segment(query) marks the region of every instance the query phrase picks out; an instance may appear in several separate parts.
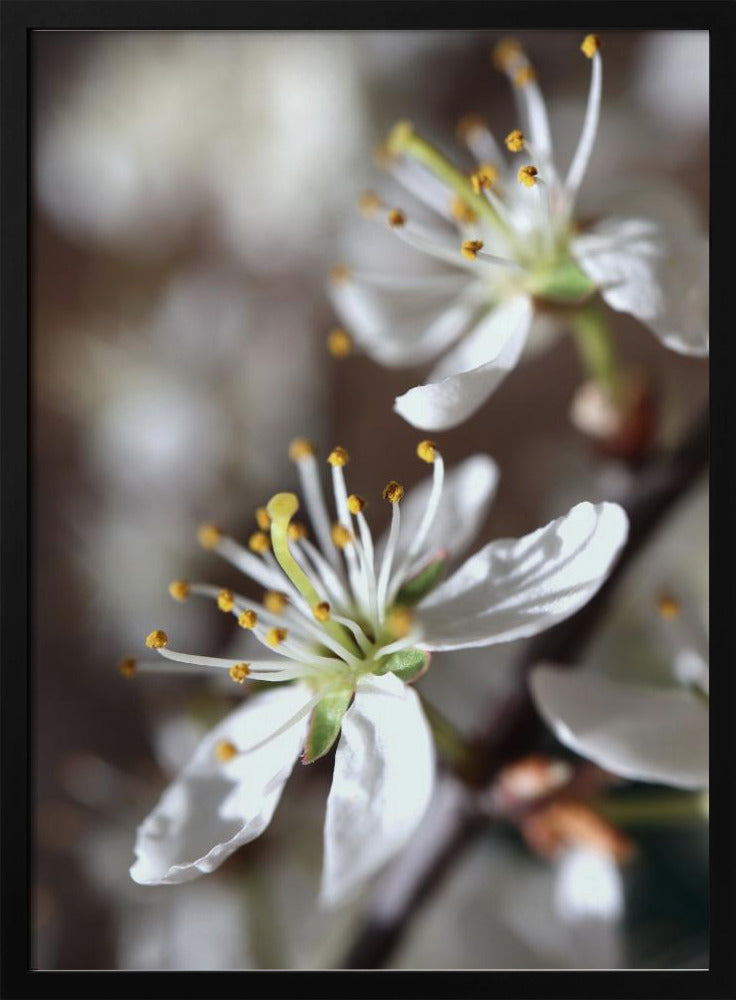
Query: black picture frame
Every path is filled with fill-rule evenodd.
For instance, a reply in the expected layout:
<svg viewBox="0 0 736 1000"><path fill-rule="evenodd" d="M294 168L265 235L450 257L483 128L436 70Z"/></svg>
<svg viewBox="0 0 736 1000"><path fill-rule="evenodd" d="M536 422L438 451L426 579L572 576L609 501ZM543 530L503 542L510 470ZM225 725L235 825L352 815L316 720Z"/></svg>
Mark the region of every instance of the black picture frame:
<svg viewBox="0 0 736 1000"><path fill-rule="evenodd" d="M730 568L736 554L734 531L736 456L732 376L736 372L728 271L735 203L728 137L733 130L731 105L736 88L734 52L736 9L732 3L546 3L536 0L513 2L388 2L384 0L283 0L240 2L229 0L53 0L5 0L0 7L2 107L2 341L0 351L2 490L0 547L2 558L2 661L0 711L2 739L2 824L0 884L1 997L158 997L164 995L207 997L294 997L306 992L323 997L342 997L356 989L368 996L417 995L428 997L514 997L683 998L736 996L736 969L732 942L736 928L735 829L733 799L736 771L730 739L734 708L734 637L730 624L736 605L736 576ZM711 753L711 967L706 971L556 972L425 972L365 971L206 973L195 972L33 971L30 967L30 772L32 724L30 661L34 609L31 602L31 523L34 497L29 450L32 442L30 189L31 52L34 32L54 30L189 29L495 29L509 31L521 27L545 29L699 29L711 32L711 312L713 320L711 427L712 640L716 667L713 683Z"/></svg>

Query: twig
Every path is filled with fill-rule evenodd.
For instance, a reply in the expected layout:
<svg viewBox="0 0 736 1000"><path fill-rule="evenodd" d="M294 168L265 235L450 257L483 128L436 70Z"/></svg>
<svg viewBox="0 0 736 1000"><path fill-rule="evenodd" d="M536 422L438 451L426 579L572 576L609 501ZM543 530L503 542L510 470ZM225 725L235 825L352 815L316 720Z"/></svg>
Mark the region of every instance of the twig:
<svg viewBox="0 0 736 1000"><path fill-rule="evenodd" d="M571 666L579 659L621 577L660 522L708 465L709 420L706 412L698 418L679 446L670 454L654 458L641 467L630 491L618 500L628 513L630 524L629 539L612 574L596 596L575 615L527 643L518 661L516 690L500 706L487 715L478 738L486 784L490 783L503 765L531 748L544 727L534 709L526 681L527 672L540 660ZM401 891L394 890L400 868L393 868L378 882L365 922L340 966L346 969L379 968L391 957L416 913L483 827L481 812L467 793L458 792L454 799L447 793L436 835L412 846L412 865L402 856ZM457 776L444 779L461 787Z"/></svg>

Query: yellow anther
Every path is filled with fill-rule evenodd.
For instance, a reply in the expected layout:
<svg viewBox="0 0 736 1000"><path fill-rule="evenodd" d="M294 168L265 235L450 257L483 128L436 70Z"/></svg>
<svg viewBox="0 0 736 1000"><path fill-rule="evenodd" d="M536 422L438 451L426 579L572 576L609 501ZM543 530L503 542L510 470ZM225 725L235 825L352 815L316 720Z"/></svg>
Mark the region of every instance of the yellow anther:
<svg viewBox="0 0 736 1000"><path fill-rule="evenodd" d="M217 595L217 605L220 610L227 613L232 611L234 607L234 595L228 588L222 588Z"/></svg>
<svg viewBox="0 0 736 1000"><path fill-rule="evenodd" d="M215 746L214 751L214 755L217 761L223 763L230 761L238 755L239 751L237 747L232 741L226 740L220 740Z"/></svg>
<svg viewBox="0 0 736 1000"><path fill-rule="evenodd" d="M514 75L513 80L514 85L518 88L522 88L535 81L536 79L536 73L532 66L528 64L519 69Z"/></svg>
<svg viewBox="0 0 736 1000"><path fill-rule="evenodd" d="M181 580L176 580L169 583L168 591L171 597L176 600L181 602L186 601L189 596L190 590L189 584L185 581Z"/></svg>
<svg viewBox="0 0 736 1000"><path fill-rule="evenodd" d="M290 445L288 453L291 460L297 463L300 459L316 455L316 448L309 440L301 438L293 440Z"/></svg>
<svg viewBox="0 0 736 1000"><path fill-rule="evenodd" d="M168 635L162 630L155 630L146 635L145 644L148 648L156 649L165 648L168 644Z"/></svg>
<svg viewBox="0 0 736 1000"><path fill-rule="evenodd" d="M290 521L299 508L299 501L296 495L290 492L282 492L274 495L269 501L267 505L267 509L272 521Z"/></svg>
<svg viewBox="0 0 736 1000"><path fill-rule="evenodd" d="M527 165L520 168L517 175L518 181L525 186L532 187L536 185L538 172L537 168L532 165Z"/></svg>
<svg viewBox="0 0 736 1000"><path fill-rule="evenodd" d="M388 212L387 217L388 225L392 228L400 228L404 226L406 222L406 215L399 209L393 209Z"/></svg>
<svg viewBox="0 0 736 1000"><path fill-rule="evenodd" d="M312 609L314 617L318 622L325 622L329 620L330 616L330 604L327 602L320 602Z"/></svg>
<svg viewBox="0 0 736 1000"><path fill-rule="evenodd" d="M409 634L413 621L413 617L410 610L403 606L397 606L389 612L386 622L388 628L393 637L397 639L402 638Z"/></svg>
<svg viewBox="0 0 736 1000"><path fill-rule="evenodd" d="M233 665L229 670L229 677L236 683L242 684L250 674L250 666L246 663L242 662Z"/></svg>
<svg viewBox="0 0 736 1000"><path fill-rule="evenodd" d="M269 530L271 521L270 517L265 507L258 507L255 513L255 519L260 530L265 532Z"/></svg>
<svg viewBox="0 0 736 1000"><path fill-rule="evenodd" d="M222 537L222 532L219 527L212 523L204 523L198 528L197 537L199 544L206 549L213 549L220 541Z"/></svg>
<svg viewBox="0 0 736 1000"><path fill-rule="evenodd" d="M345 329L340 327L336 327L331 330L327 336L326 341L327 351L334 357L338 359L343 359L351 354L353 347L353 342L351 337Z"/></svg>
<svg viewBox="0 0 736 1000"><path fill-rule="evenodd" d="M353 541L352 535L348 528L337 522L332 525L331 532L331 537L334 544L338 549L343 549Z"/></svg>
<svg viewBox="0 0 736 1000"><path fill-rule="evenodd" d="M681 612L681 605L671 594L662 594L657 599L657 608L662 618L668 621L674 620L678 618Z"/></svg>
<svg viewBox="0 0 736 1000"><path fill-rule="evenodd" d="M362 214L367 217L371 217L375 215L382 205L377 194L372 191L366 191L361 196L359 200L359 208Z"/></svg>
<svg viewBox="0 0 736 1000"><path fill-rule="evenodd" d="M332 281L338 284L345 284L352 276L352 270L347 265L339 264L332 267L330 271L330 277Z"/></svg>
<svg viewBox="0 0 736 1000"><path fill-rule="evenodd" d="M523 50L520 44L516 39L510 38L506 38L497 44L493 50L492 55L493 64L499 71L509 71L514 64L523 58Z"/></svg>
<svg viewBox="0 0 736 1000"><path fill-rule="evenodd" d="M242 628L250 630L254 629L259 621L257 615L253 610L248 609L241 611L238 617L238 623Z"/></svg>
<svg viewBox="0 0 736 1000"><path fill-rule="evenodd" d="M476 194L479 194L482 190L492 188L497 181L499 176L499 168L493 164L487 163L480 166L470 177L471 184Z"/></svg>
<svg viewBox="0 0 736 1000"><path fill-rule="evenodd" d="M584 39L580 47L581 50L587 58L592 59L596 53L600 50L601 45L601 41L599 36L595 34L588 34Z"/></svg>
<svg viewBox="0 0 736 1000"><path fill-rule="evenodd" d="M462 242L461 251L463 257L468 260L472 261L476 260L478 253L482 249L484 245L483 241L477 240L470 240Z"/></svg>
<svg viewBox="0 0 736 1000"><path fill-rule="evenodd" d="M348 496L347 502L348 508L351 514L356 515L362 512L365 507L366 502L363 498L356 494L352 494Z"/></svg>
<svg viewBox="0 0 736 1000"><path fill-rule="evenodd" d="M423 440L418 445L416 451L418 457L429 464L434 463L438 453L436 443L430 440Z"/></svg>
<svg viewBox="0 0 736 1000"><path fill-rule="evenodd" d="M349 454L345 448L341 446L337 446L328 454L327 462L333 466L345 466L349 461Z"/></svg>
<svg viewBox="0 0 736 1000"><path fill-rule="evenodd" d="M405 490L401 484L395 481L390 481L384 488L382 493L383 499L384 499L393 504L400 502L404 496Z"/></svg>
<svg viewBox="0 0 736 1000"><path fill-rule="evenodd" d="M266 610L272 614L282 614L288 603L288 597L284 592L270 590L266 592L263 599L263 603Z"/></svg>
<svg viewBox="0 0 736 1000"><path fill-rule="evenodd" d="M265 636L265 643L272 647L277 647L288 638L288 630L280 627L275 627L270 629L269 629Z"/></svg>
<svg viewBox="0 0 736 1000"><path fill-rule="evenodd" d="M289 540L297 541L307 537L308 533L306 525L301 522L293 522L289 524L288 533Z"/></svg>
<svg viewBox="0 0 736 1000"><path fill-rule="evenodd" d="M450 207L450 215L457 221L464 224L472 224L477 221L477 213L467 205L462 198L456 196L451 200Z"/></svg>
<svg viewBox="0 0 736 1000"><path fill-rule="evenodd" d="M401 120L394 125L387 138L385 144L387 153L391 156L396 156L402 153L405 147L413 135L413 126L409 121Z"/></svg>
<svg viewBox="0 0 736 1000"><path fill-rule="evenodd" d="M248 538L248 546L253 553L261 554L267 552L270 547L270 540L268 534L263 531L256 531Z"/></svg>
<svg viewBox="0 0 736 1000"><path fill-rule="evenodd" d="M485 131L486 127L485 122L481 116L475 113L470 113L463 116L458 122L456 128L456 135L459 141L466 143L471 140L474 134Z"/></svg>
<svg viewBox="0 0 736 1000"><path fill-rule="evenodd" d="M525 137L522 131L518 129L514 129L505 137L505 144L508 150L512 152L517 153L523 150L525 145Z"/></svg>
<svg viewBox="0 0 736 1000"><path fill-rule="evenodd" d="M119 672L126 678L131 678L137 673L137 660L132 657L126 657L119 662L118 667Z"/></svg>

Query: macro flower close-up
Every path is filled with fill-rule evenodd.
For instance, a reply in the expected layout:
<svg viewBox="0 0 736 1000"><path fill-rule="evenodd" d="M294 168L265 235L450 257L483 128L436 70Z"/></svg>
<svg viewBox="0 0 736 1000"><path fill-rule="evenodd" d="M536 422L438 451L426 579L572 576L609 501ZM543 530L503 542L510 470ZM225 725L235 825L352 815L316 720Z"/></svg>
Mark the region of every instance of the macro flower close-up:
<svg viewBox="0 0 736 1000"><path fill-rule="evenodd" d="M370 191L360 201L362 213L386 221L398 238L429 259L449 266L426 273L356 269L343 265L332 269L329 284L330 297L350 337L378 362L390 366L411 366L440 358L424 382L395 399L395 411L415 427L436 431L455 427L474 414L518 363L537 318L574 332L587 369L614 398L621 389L598 296L612 309L632 314L670 349L686 355L708 356L708 236L696 229L673 228L665 210L656 215L639 213L639 191L624 193L583 224L576 216L576 203L587 172L602 113L603 59L599 35L587 35L579 47L591 66L590 90L578 142L573 150L556 151L544 99L533 67L521 46L511 38L498 43L493 62L510 79L520 124L500 143L480 116L466 116L458 125L458 136L476 162L469 171L458 168L407 121L397 123L380 151L379 163L410 196L410 206L392 208ZM412 216L417 201L430 209L436 223L427 225Z"/></svg>
<svg viewBox="0 0 736 1000"><path fill-rule="evenodd" d="M495 463L481 455L466 460L445 479L444 462L435 442L421 441L416 452L433 469L433 476L405 498L404 486L393 480L382 491L393 512L388 536L374 543L361 496L348 494L344 469L350 457L340 446L329 453L336 518L331 520L322 491L313 445L300 438L291 445L317 544L310 542L305 524L293 521L300 505L295 493L277 493L256 514L257 527L245 548L210 523L199 528L200 543L220 554L266 591L262 601L253 601L228 589L176 580L169 591L179 602L195 595L212 598L253 638L253 659L233 660L172 651L165 632L156 629L145 639L168 663L121 661L122 673L169 670L226 672L234 682L293 683L257 697L223 721L207 738L139 831L132 877L143 884L184 881L215 869L232 851L260 834L268 824L297 756L308 764L325 755L340 736L327 811L322 899L329 903L340 902L409 840L426 811L435 781L432 736L417 694L409 686L429 668L431 652L485 646L536 634L574 613L601 585L626 538L627 518L616 504L582 504L524 539L490 542L440 583L447 561L468 545L496 489Z"/></svg>
<svg viewBox="0 0 736 1000"><path fill-rule="evenodd" d="M31 85L30 572L31 965L34 972L224 973L245 976L237 995L282 990L271 974L377 971L519 973L711 969L710 805L723 755L710 752L709 587L710 71L719 31L579 26L573 29L494 24L494 5L473 5L479 27L419 27L434 7L376 4L368 27L354 28L360 8L328 4L318 25L311 5L235 5L247 28L204 27L200 7L156 6L156 28L136 28L133 4L124 31L54 25L59 0L27 32ZM5 399L26 392L19 373Z"/></svg>

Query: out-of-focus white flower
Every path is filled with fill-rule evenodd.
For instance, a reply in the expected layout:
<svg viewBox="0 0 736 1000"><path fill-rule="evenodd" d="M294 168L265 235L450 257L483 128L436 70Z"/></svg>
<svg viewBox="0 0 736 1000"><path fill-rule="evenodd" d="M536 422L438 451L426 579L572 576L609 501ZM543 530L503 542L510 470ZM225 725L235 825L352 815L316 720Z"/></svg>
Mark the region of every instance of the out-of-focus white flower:
<svg viewBox="0 0 736 1000"><path fill-rule="evenodd" d="M300 503L294 493L278 493L256 514L259 527L244 549L212 524L200 529L200 542L226 558L267 592L262 602L210 585L174 581L169 591L179 601L195 594L215 599L223 612L232 613L254 642L276 656L241 661L174 652L163 630L152 631L145 642L169 663L124 661L123 671L228 673L233 681L294 682L246 703L214 729L138 831L133 879L149 884L186 881L214 869L239 846L257 837L267 827L298 754L308 763L326 754L341 734L327 810L322 898L328 905L341 902L410 840L427 807L435 778L432 739L417 696L407 685L428 669L430 651L485 646L535 634L574 613L598 590L625 540L628 520L620 506L579 504L568 513L522 539L494 541L480 550L443 583L438 582L449 557L467 548L496 488L496 465L484 455L468 459L450 473L445 491L444 461L434 442L421 441L416 454L433 466L433 475L404 500L404 488L393 480L382 492L392 509L391 527L376 546L363 513L365 500L348 492L344 472L349 453L339 446L329 454L337 520L332 522L323 496L313 445L301 439L291 445L318 545L308 540L304 527L292 521Z"/></svg>
<svg viewBox="0 0 736 1000"><path fill-rule="evenodd" d="M441 892L413 920L391 967L403 969L419 968L498 969L622 968L625 962L620 929L622 896L621 875L617 864L604 856L579 849L565 850L553 863L543 864L504 839L491 833L472 848L448 876ZM386 875L401 880L400 863ZM596 882L586 882L586 875L594 877ZM588 899L587 913L582 900Z"/></svg>
<svg viewBox="0 0 736 1000"><path fill-rule="evenodd" d="M708 240L692 228L670 232L656 212L632 215L621 197L614 214L581 233L575 223L575 207L597 134L602 88L602 64L599 38L589 35L580 47L592 63L591 87L582 132L565 177L557 167L545 105L532 68L518 43L506 42L497 48L497 62L513 82L523 129L510 132L504 145L518 160L513 168L506 166L498 143L479 119L462 122L461 135L479 163L470 179L404 121L389 135L384 159L393 177L448 224L442 230L419 223L398 208L386 215L391 230L410 247L450 267L421 274L334 268L328 286L334 306L357 343L379 362L391 366L414 365L444 355L423 384L396 398L395 409L412 425L434 431L454 427L475 412L519 361L533 323L535 306L542 302L580 308L597 290L611 308L632 314L650 328L671 350L700 356L708 353ZM387 207L371 192L361 201L364 212L375 217Z"/></svg>
<svg viewBox="0 0 736 1000"><path fill-rule="evenodd" d="M222 242L260 272L280 270L314 251L324 230L327 200L336 207L364 133L364 114L357 81L356 41L337 33L143 33L117 33L88 42L78 74L40 119L36 161L39 198L46 209L67 232L108 243L158 251L168 248L203 216Z"/></svg>
<svg viewBox="0 0 736 1000"><path fill-rule="evenodd" d="M709 670L708 663L708 560L702 557L708 543L708 479L683 498L626 572L612 600L606 622L589 651L585 666L567 673L551 666L541 667L531 682L538 707L563 743L611 771L630 778L692 788L708 787ZM571 494L564 491L556 500L570 502ZM595 496L596 486L588 482L586 490Z"/></svg>
<svg viewBox="0 0 736 1000"><path fill-rule="evenodd" d="M567 672L558 668L539 666L532 673L531 685L537 706L561 742L608 770L627 778L673 785L686 788L699 788L708 786L708 743L709 717L705 693L686 688L653 688L619 681L588 671Z"/></svg>
<svg viewBox="0 0 736 1000"><path fill-rule="evenodd" d="M570 672L549 666L538 666L531 674L531 688L538 708L561 742L610 771L630 779L658 782L686 788L707 788L709 781L708 754L709 732L709 668L704 654L705 636L689 632L680 603L664 594L658 602L672 663L671 685L628 681L589 669Z"/></svg>

